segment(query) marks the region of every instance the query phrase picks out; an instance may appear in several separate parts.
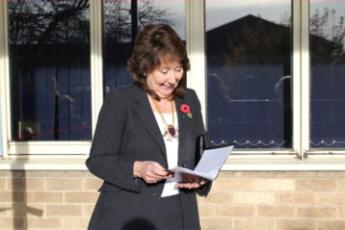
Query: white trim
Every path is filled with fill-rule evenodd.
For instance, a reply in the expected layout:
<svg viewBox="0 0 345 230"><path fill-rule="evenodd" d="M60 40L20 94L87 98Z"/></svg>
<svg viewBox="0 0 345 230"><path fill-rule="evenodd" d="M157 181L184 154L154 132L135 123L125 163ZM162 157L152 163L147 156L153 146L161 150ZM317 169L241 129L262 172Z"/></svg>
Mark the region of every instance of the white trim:
<svg viewBox="0 0 345 230"><path fill-rule="evenodd" d="M240 156L231 156L221 170L224 172L229 171L263 171L267 172L272 171L282 171L286 172L293 171L345 171L345 156L341 157L309 157L304 160L299 160L298 158L291 156L274 156L270 157L264 156L250 156L246 157ZM14 156L4 160L0 160L0 170L39 170L56 171L63 170L61 171L71 170L69 171L78 170L87 170L85 163L87 156L34 156Z"/></svg>
<svg viewBox="0 0 345 230"><path fill-rule="evenodd" d="M0 170L64 170L62 171L69 170L87 170L85 163L86 156L80 157L74 157L62 156L64 157L49 156L49 159L47 156L43 157L32 156L20 157L11 157L5 160L0 160Z"/></svg>
<svg viewBox="0 0 345 230"><path fill-rule="evenodd" d="M7 23L8 25L7 14L7 1L0 1L0 88L1 86L0 93L0 104L1 120L0 127L2 130L2 140L3 153L2 157L5 158L8 156L8 138L10 135L10 126L11 122L9 109L7 109L9 105L9 85L10 87L8 75L9 76L8 43L8 28Z"/></svg>
<svg viewBox="0 0 345 230"><path fill-rule="evenodd" d="M205 48L205 23L204 4L204 0L194 0L192 1L186 1L186 39L188 55L190 59L190 63L191 69L188 75L187 79L187 83L188 87L192 88L196 91L201 104L204 123L206 123L206 71Z"/></svg>
<svg viewBox="0 0 345 230"><path fill-rule="evenodd" d="M300 138L301 142L301 146L300 153L304 159L306 151L308 151L310 147L309 143L310 141L310 60L309 51L310 53L309 42L309 1L301 1L301 51L300 49L301 55L301 60L300 64L301 72L301 104L300 106L301 110L301 136Z"/></svg>
<svg viewBox="0 0 345 230"><path fill-rule="evenodd" d="M24 154L44 154L42 155L51 154L61 155L78 154L87 155L90 149L91 143L90 141L51 141L47 142L41 141L33 142L10 142L8 151L10 155L17 154L19 155Z"/></svg>
<svg viewBox="0 0 345 230"><path fill-rule="evenodd" d="M305 153L309 150L310 131L310 89L309 46L309 1L293 0L293 149L298 152L301 158L304 158Z"/></svg>
<svg viewBox="0 0 345 230"><path fill-rule="evenodd" d="M90 51L91 57L91 109L92 117L91 121L92 125L92 135L94 132L98 115L100 109L103 102L103 77L102 40L102 1L90 1L90 35L91 53Z"/></svg>
<svg viewBox="0 0 345 230"><path fill-rule="evenodd" d="M5 79L5 75L4 71L5 67L5 63L4 59L5 55L4 46L5 46L4 37L4 4L2 0L0 3L0 87L3 85L3 79ZM3 152L8 152L3 150L2 146L7 142L3 140L3 135L6 135L6 130L2 128L6 122L6 119L3 118L2 111L5 111L3 106L4 102L5 95L2 89L0 88L0 154L2 157Z"/></svg>
<svg viewBox="0 0 345 230"><path fill-rule="evenodd" d="M221 170L226 171L345 171L345 158L341 159L329 158L309 158L304 160L300 160L295 158L282 158L276 157L271 159L266 157L264 158L236 159L230 158Z"/></svg>
<svg viewBox="0 0 345 230"><path fill-rule="evenodd" d="M305 156L314 155L330 155L328 156L337 155L345 155L345 150L343 149L338 150L334 149L328 149L319 148L315 149L309 150L305 152Z"/></svg>
<svg viewBox="0 0 345 230"><path fill-rule="evenodd" d="M288 150L278 149L252 149L254 150L248 149L236 149L231 153L234 155L253 155L260 155L268 157L271 156L286 155L290 155L295 157L299 154L295 151L287 149Z"/></svg>
<svg viewBox="0 0 345 230"><path fill-rule="evenodd" d="M292 93L293 101L292 99L293 117L293 149L301 156L302 148L301 137L302 139L301 122L302 124L301 117L302 112L301 101L300 99L301 97L302 88L301 83L301 55L300 51L301 47L301 11L300 0L293 0L292 15L293 42L292 69Z"/></svg>

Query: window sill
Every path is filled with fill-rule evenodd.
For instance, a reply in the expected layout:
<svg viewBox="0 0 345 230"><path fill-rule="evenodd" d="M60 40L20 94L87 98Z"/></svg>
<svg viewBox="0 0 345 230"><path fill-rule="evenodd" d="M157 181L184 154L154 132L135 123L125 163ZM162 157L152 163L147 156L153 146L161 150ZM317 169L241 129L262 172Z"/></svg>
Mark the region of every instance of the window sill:
<svg viewBox="0 0 345 230"><path fill-rule="evenodd" d="M294 156L264 156L233 156L229 158L221 170L226 171L345 171L345 156L321 156L323 155L315 156L310 156L302 160Z"/></svg>
<svg viewBox="0 0 345 230"><path fill-rule="evenodd" d="M345 171L345 156L314 156L301 160L292 156L247 156L231 156L223 167L221 171ZM49 156L32 156L28 157L26 156L10 157L6 159L0 159L0 170L71 170L69 171L78 170L87 170L85 162L87 155L73 156Z"/></svg>
<svg viewBox="0 0 345 230"><path fill-rule="evenodd" d="M87 155L81 156L36 156L24 157L26 156L11 157L4 159L0 159L0 170L87 170L85 162Z"/></svg>

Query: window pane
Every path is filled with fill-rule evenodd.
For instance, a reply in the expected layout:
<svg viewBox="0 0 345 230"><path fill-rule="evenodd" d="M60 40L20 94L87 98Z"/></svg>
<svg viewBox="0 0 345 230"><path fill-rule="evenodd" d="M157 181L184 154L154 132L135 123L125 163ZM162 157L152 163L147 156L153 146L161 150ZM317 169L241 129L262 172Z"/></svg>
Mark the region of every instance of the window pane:
<svg viewBox="0 0 345 230"><path fill-rule="evenodd" d="M344 22L345 12L345 5L343 1L329 0L310 0L310 17L309 22L310 28L310 34L309 38L310 44L311 72L311 147L317 148L320 147L345 147L345 81L344 77L345 67L345 57L344 46L345 26Z"/></svg>
<svg viewBox="0 0 345 230"><path fill-rule="evenodd" d="M132 78L127 68L127 61L131 54L133 42L137 32L141 28L145 25L150 24L165 23L171 25L184 40L185 36L185 0L179 0L170 1L166 0L139 0L103 0L104 38L104 85L105 93L109 92L112 88L130 84L132 82ZM129 12L135 12L132 14Z"/></svg>
<svg viewBox="0 0 345 230"><path fill-rule="evenodd" d="M292 148L291 68L291 46L292 42L291 17L291 0L284 0L267 2L259 0L239 1L206 0L207 75L207 115L208 129L213 139L217 142L224 141L235 144L236 148Z"/></svg>
<svg viewBox="0 0 345 230"><path fill-rule="evenodd" d="M8 4L11 84L12 139L16 141L39 140L85 140L91 138L90 67L89 28L89 0L46 1L42 0L28 1L10 0Z"/></svg>

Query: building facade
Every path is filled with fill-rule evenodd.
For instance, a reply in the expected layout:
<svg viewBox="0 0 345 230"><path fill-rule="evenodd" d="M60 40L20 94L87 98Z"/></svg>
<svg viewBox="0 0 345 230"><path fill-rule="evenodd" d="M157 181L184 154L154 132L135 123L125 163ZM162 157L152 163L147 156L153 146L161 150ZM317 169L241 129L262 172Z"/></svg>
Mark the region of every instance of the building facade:
<svg viewBox="0 0 345 230"><path fill-rule="evenodd" d="M298 0L263 1L217 1L213 0L173 1L136 0L120 1L106 0L26 1L0 1L0 221L2 229L85 229L95 203L101 181L90 174L85 166L95 124L103 99L111 89L132 83L126 65L135 35L144 25L152 23L166 23L172 26L185 41L192 67L187 76L187 86L196 90L202 105L205 124L215 144L223 142L233 143L236 149L225 164L208 197L198 199L202 229L307 229L345 229L345 156L345 98L343 73L345 69L345 5L342 1Z"/></svg>

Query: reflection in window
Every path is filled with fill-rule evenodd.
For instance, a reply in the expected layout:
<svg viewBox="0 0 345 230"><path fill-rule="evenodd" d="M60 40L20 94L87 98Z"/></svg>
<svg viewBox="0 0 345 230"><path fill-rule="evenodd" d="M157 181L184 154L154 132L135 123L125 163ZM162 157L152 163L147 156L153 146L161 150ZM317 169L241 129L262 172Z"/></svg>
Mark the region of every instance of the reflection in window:
<svg viewBox="0 0 345 230"><path fill-rule="evenodd" d="M310 44L311 72L311 147L317 148L322 147L345 147L345 90L344 92L345 84L344 76L345 68L345 24L344 20L345 14L345 5L340 1L320 1L310 0L310 17L309 21L310 29L310 34L309 38Z"/></svg>
<svg viewBox="0 0 345 230"><path fill-rule="evenodd" d="M215 142L226 141L234 144L239 148L292 148L291 72L291 22L291 1L273 1L269 4L265 1L230 1L206 0L207 78L207 119L208 129Z"/></svg>
<svg viewBox="0 0 345 230"><path fill-rule="evenodd" d="M39 140L85 140L91 138L90 68L89 27L89 0L43 1L44 0L27 1L12 0L8 2L10 52L12 127L12 139L16 141Z"/></svg>
<svg viewBox="0 0 345 230"><path fill-rule="evenodd" d="M132 78L127 68L127 61L131 54L133 42L138 30L148 24L152 24L165 23L171 25L183 39L185 35L185 22L184 18L185 14L185 6L184 0L165 1L141 0L103 0L104 48L104 85L105 93L109 92L112 88L130 84L132 82Z"/></svg>

